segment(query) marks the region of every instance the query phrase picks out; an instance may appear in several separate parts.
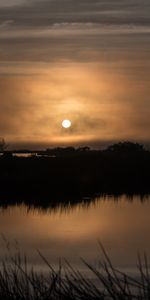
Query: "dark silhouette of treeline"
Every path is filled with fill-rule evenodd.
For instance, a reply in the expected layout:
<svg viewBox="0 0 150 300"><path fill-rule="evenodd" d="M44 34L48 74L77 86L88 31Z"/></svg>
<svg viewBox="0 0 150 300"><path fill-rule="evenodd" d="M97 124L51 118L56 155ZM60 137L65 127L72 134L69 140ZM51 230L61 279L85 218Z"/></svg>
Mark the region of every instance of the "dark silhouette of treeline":
<svg viewBox="0 0 150 300"><path fill-rule="evenodd" d="M143 146L137 143L125 142L121 142L113 145L104 150L92 150L88 147L84 147L75 149L74 147L48 149L44 151L36 151L36 154L32 153L29 157L21 157L13 156L13 153L5 150L0 158L0 199L11 197L12 201L17 197L26 201L27 198L32 204L33 198L36 201L42 201L43 205L48 201L72 201L72 203L80 200L83 198L91 198L103 194L113 194L117 195L125 193L130 195L135 194L140 194L142 195L150 193L150 151L146 150Z"/></svg>

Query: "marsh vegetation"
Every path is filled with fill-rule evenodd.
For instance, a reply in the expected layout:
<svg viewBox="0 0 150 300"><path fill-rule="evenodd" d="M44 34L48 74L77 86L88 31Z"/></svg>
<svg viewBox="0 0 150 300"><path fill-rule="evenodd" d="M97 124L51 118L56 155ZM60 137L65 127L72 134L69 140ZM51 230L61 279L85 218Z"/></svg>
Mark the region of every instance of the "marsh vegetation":
<svg viewBox="0 0 150 300"><path fill-rule="evenodd" d="M72 147L64 148L47 149L46 151L40 152L36 155L32 155L28 157L19 157L13 156L13 153L6 151L0 158L0 196L4 197L10 196L27 199L47 199L51 202L51 198L55 199L55 203L60 199L68 199L73 202L84 197L94 197L101 194L149 194L150 190L150 151L145 150L143 146L135 143L126 142L113 145L104 150L91 150L87 147L80 148L76 149Z"/></svg>
<svg viewBox="0 0 150 300"><path fill-rule="evenodd" d="M57 300L83 300L87 299L94 300L140 300L150 300L150 280L149 267L146 254L145 253L142 260L139 254L137 267L138 271L138 277L134 278L128 274L122 272L115 268L102 245L99 245L103 254L103 260L100 260L97 266L94 266L82 259L82 262L91 273L93 279L84 277L81 272L75 269L66 261L62 263L61 260L56 271L43 255L39 251L38 254L47 266L47 272L45 273L35 272L34 269L28 269L27 260L25 256L23 258L19 253L12 257L8 256L8 259L1 263L0 272L0 299L15 300Z"/></svg>

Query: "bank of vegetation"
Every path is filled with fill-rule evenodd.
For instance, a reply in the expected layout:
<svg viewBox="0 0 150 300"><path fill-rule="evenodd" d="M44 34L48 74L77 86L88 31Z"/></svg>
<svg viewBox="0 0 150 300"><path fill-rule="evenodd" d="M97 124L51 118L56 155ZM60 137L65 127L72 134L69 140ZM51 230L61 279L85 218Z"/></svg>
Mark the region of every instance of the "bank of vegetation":
<svg viewBox="0 0 150 300"><path fill-rule="evenodd" d="M49 149L45 151L39 151L36 155L31 153L30 157L20 157L14 156L12 152L8 151L4 151L0 158L0 198L9 198L13 199L17 198L32 199L42 199L43 203L47 201L66 201L66 200L74 202L83 198L91 198L103 194L145 194L150 194L150 151L144 149L143 145L127 142L112 145L104 150L91 150L87 147L80 148L76 149L72 147Z"/></svg>

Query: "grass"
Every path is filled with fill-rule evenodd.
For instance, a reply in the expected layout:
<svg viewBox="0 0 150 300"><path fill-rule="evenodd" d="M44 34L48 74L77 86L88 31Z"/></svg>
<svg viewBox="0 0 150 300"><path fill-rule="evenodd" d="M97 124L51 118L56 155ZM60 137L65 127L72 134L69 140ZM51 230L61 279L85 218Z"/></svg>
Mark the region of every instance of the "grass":
<svg viewBox="0 0 150 300"><path fill-rule="evenodd" d="M43 255L39 251L39 255L47 266L48 272L42 274L34 271L33 269L29 270L26 258L18 254L12 257L9 257L9 261L5 261L1 263L0 272L0 299L6 300L58 300L98 300L133 300L131 299L140 300L150 300L150 277L147 257L144 253L143 260L138 254L138 265L137 265L139 276L135 278L116 269L112 264L105 250L102 245L100 245L104 259L100 261L97 268L92 266L82 259L82 261L87 268L91 273L93 280L84 277L82 273L75 269L66 261L62 266L61 261L56 272Z"/></svg>

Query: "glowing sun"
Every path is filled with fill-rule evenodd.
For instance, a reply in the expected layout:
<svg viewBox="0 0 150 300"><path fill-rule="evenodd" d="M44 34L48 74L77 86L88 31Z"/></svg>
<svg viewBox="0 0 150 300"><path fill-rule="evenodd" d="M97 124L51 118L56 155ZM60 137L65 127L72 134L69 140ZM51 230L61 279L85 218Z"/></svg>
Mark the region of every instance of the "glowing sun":
<svg viewBox="0 0 150 300"><path fill-rule="evenodd" d="M71 127L71 121L66 119L67 120L63 120L62 123L62 127L67 129L67 128Z"/></svg>

